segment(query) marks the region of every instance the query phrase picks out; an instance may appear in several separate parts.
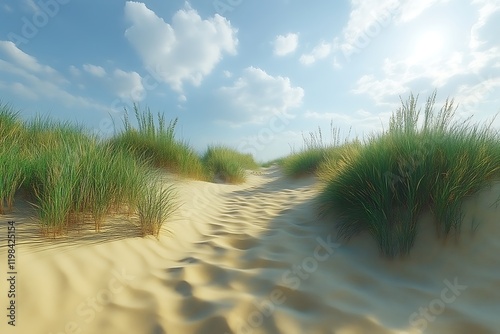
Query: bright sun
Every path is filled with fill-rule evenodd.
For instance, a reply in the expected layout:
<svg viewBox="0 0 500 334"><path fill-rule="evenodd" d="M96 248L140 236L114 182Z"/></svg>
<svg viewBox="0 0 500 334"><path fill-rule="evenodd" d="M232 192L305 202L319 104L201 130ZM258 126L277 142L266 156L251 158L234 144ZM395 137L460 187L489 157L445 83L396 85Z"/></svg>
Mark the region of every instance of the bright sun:
<svg viewBox="0 0 500 334"><path fill-rule="evenodd" d="M442 32L438 31L429 30L420 34L415 41L413 51L410 55L410 60L412 63L431 62L437 60L440 56L444 48L445 41Z"/></svg>

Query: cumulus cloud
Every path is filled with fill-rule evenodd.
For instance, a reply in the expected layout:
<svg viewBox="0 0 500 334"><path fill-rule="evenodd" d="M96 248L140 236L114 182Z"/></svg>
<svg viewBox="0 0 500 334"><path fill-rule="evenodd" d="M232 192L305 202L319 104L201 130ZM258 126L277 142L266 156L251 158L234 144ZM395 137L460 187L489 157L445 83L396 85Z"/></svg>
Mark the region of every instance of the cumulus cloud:
<svg viewBox="0 0 500 334"><path fill-rule="evenodd" d="M173 90L182 93L184 83L189 83L195 86L199 86L204 77L211 73L214 68L221 60L224 54L236 54L238 40L236 36L237 31L228 20L217 14L208 19L202 19L198 13L188 6L174 14L171 23L167 23L143 3L128 1L125 5L125 17L132 24L125 32L125 36L138 54L147 70L159 81L169 84Z"/></svg>
<svg viewBox="0 0 500 334"><path fill-rule="evenodd" d="M124 100L129 100L138 102L143 100L145 96L145 89L143 85L142 77L136 71L125 71L121 69L115 69L109 73L101 66L88 64L84 64L82 67L84 71L97 79L97 83L106 89L110 91L116 96ZM69 68L75 73L80 70Z"/></svg>
<svg viewBox="0 0 500 334"><path fill-rule="evenodd" d="M94 76L102 78L102 77L106 76L106 72L104 68L103 67L90 64L84 64L83 67L84 71L85 71Z"/></svg>
<svg viewBox="0 0 500 334"><path fill-rule="evenodd" d="M286 35L278 35L275 40L274 43L274 54L278 56L284 56L294 52L296 49L298 45L298 35L294 33L289 33Z"/></svg>
<svg viewBox="0 0 500 334"><path fill-rule="evenodd" d="M113 89L116 95L124 99L130 99L136 101L140 101L144 98L144 94L145 90L142 83L142 79L140 75L136 72L127 72L120 69L115 69L112 74L109 81L111 89Z"/></svg>
<svg viewBox="0 0 500 334"><path fill-rule="evenodd" d="M480 31L486 24L494 13L500 11L500 2L496 0L476 0L472 2L479 6L479 17L471 29L471 36L469 45L471 49L477 49L486 42L480 40Z"/></svg>
<svg viewBox="0 0 500 334"><path fill-rule="evenodd" d="M311 52L307 54L303 54L299 59L302 64L306 65L310 65L314 63L319 60L323 59L329 56L330 54L332 49L332 45L323 41L314 48Z"/></svg>
<svg viewBox="0 0 500 334"><path fill-rule="evenodd" d="M31 73L35 73L39 74L48 75L55 80L59 82L65 81L63 78L56 70L49 66L40 64L36 58L24 52L17 47L13 42L9 41L0 41L0 56L3 54L6 60L13 63L17 67L21 68Z"/></svg>
<svg viewBox="0 0 500 334"><path fill-rule="evenodd" d="M291 117L290 110L299 107L302 103L304 91L301 87L293 87L288 77L276 76L271 76L262 69L253 67L246 68L241 76L233 82L232 86L219 88L219 94L227 103L231 109L231 114L227 115L227 119L234 124L237 123L262 123L274 114L283 114Z"/></svg>
<svg viewBox="0 0 500 334"><path fill-rule="evenodd" d="M366 94L368 95L379 104L382 104L384 100L388 97L392 97L397 96L409 91L409 88L404 85L401 81L395 78L388 77L380 79L378 79L373 75L364 75L356 82L356 88L352 90L353 93L358 94Z"/></svg>
<svg viewBox="0 0 500 334"><path fill-rule="evenodd" d="M9 85L6 89L20 97L34 100L42 98L57 101L63 105L69 107L78 107L91 108L106 111L110 109L95 102L90 99L72 94L68 89L70 82L62 75L50 66L40 63L38 59L26 53L18 48L14 43L6 41L0 41L0 72L6 73L12 77L13 84Z"/></svg>

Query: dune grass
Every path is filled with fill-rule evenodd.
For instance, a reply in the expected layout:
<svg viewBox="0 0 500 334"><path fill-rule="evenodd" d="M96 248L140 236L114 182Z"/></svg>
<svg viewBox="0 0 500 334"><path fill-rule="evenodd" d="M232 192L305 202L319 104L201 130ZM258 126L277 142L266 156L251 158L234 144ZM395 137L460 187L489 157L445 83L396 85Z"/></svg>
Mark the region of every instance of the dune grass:
<svg viewBox="0 0 500 334"><path fill-rule="evenodd" d="M11 143L15 143L19 137L23 135L23 129L24 131L23 123L19 119L19 112L14 110L9 104L4 103L0 101L0 145L6 145L8 141Z"/></svg>
<svg viewBox="0 0 500 334"><path fill-rule="evenodd" d="M75 186L78 190L76 203L75 212L90 212L94 221L96 231L99 231L104 218L111 212L115 211L126 206L128 211L133 211L140 199L140 192L146 183L143 179L146 172L146 167L126 152L115 152L107 145L97 145L87 149L82 153L77 167L79 175L78 182Z"/></svg>
<svg viewBox="0 0 500 334"><path fill-rule="evenodd" d="M0 214L3 214L12 209L15 193L21 186L24 180L23 165L20 161L21 149L18 145L1 145L0 150Z"/></svg>
<svg viewBox="0 0 500 334"><path fill-rule="evenodd" d="M324 188L318 199L321 214L336 213L335 223L341 238L348 239L362 232L367 232L375 238L383 255L390 257L408 255L414 243L418 230L417 222L420 214L429 208L435 217L437 234L444 239L452 234L459 237L463 218L461 206L464 199L472 195L500 175L500 135L488 125L472 125L467 121L459 123L453 121L456 109L453 100L448 100L436 115L434 108L436 92L427 99L422 122L420 110L417 106L418 97L410 96L392 116L389 129L381 135L370 138L366 144L349 153L341 155L339 159L328 161L322 166L321 178L324 182Z"/></svg>
<svg viewBox="0 0 500 334"><path fill-rule="evenodd" d="M206 152L202 158L203 163L206 167L209 177L212 180L219 179L225 182L234 183L239 183L244 182L246 175L246 169L256 169L258 165L250 154L243 154L229 147L221 145L209 146Z"/></svg>
<svg viewBox="0 0 500 334"><path fill-rule="evenodd" d="M2 133L0 144L0 172L2 176L0 183L0 208L3 212L12 207L14 195L18 189L22 188L33 197L32 203L36 208L41 229L44 234L54 236L67 232L73 224L77 224L92 220L95 225L95 230L99 232L106 216L125 209L129 213L136 213L146 194L142 191L150 185L150 170L144 162L125 150L117 150L109 144L87 134L82 127L63 122L56 122L46 118L38 117L30 121L22 122L18 119L18 115L5 106L0 106L0 129Z"/></svg>
<svg viewBox="0 0 500 334"><path fill-rule="evenodd" d="M199 156L189 144L175 138L175 129L177 122L177 118L167 123L164 116L158 113L156 120L152 112L148 109L142 111L134 104L134 112L138 127L137 129L133 127L128 117L124 117L124 130L110 140L111 146L117 149L124 149L156 167L163 168L180 175L196 179L203 180L207 179L206 171Z"/></svg>
<svg viewBox="0 0 500 334"><path fill-rule="evenodd" d="M158 238L160 230L163 224L176 210L180 206L176 199L176 193L175 189L172 185L165 187L160 178L150 173L147 183L147 186L142 188L137 207L137 212L141 229L142 235L152 235Z"/></svg>
<svg viewBox="0 0 500 334"><path fill-rule="evenodd" d="M18 138L23 135L23 125L18 119L18 112L8 105L0 102L0 215L12 209L15 193L21 186L24 181L24 165L22 157L23 149L18 143Z"/></svg>
<svg viewBox="0 0 500 334"><path fill-rule="evenodd" d="M110 146L86 134L83 129L64 123L53 122L47 119L36 119L27 125L26 131L30 139L34 137L36 145L28 148L28 167L26 177L28 181L24 186L37 197L35 205L38 209L40 223L44 233L55 235L61 234L67 231L70 223L83 223L88 216L94 221L96 231L101 230L101 225L106 216L123 206L128 206L132 208L136 205L142 184L141 175L145 173L145 167L131 155L126 152L114 152Z"/></svg>
<svg viewBox="0 0 500 334"><path fill-rule="evenodd" d="M175 138L176 119L169 122L159 113L156 119L149 109L141 111L134 105L134 110L138 127L134 128L127 116L124 120L124 130L109 139L103 140L91 135L81 126L63 122L57 122L45 117L37 117L29 121L21 121L18 113L8 105L0 103L0 215L12 209L16 192L20 190L29 195L29 199L36 208L41 229L44 234L54 236L66 233L69 229L92 220L96 231L100 231L107 216L121 211L137 217L142 233L158 236L161 226L177 208L175 191L170 186L163 186L152 170L158 168L196 179L206 180L219 176L228 182L242 182L245 178L244 169L258 167L251 155L246 155L225 147L210 147L202 158L186 143Z"/></svg>
<svg viewBox="0 0 500 334"><path fill-rule="evenodd" d="M309 132L309 136L303 136L303 146L301 150L290 155L280 160L280 164L285 174L290 177L298 177L320 173L320 167L328 161L338 160L339 156L343 154L347 150L360 146L362 144L357 140L340 142L340 130L336 128L330 123L330 132L331 137L330 141L325 141L321 128L318 126L318 132Z"/></svg>
<svg viewBox="0 0 500 334"><path fill-rule="evenodd" d="M73 207L76 184L78 176L76 167L74 163L68 156L68 151L69 147L59 147L36 153L36 160L32 163L34 174L32 178L33 186L33 191L38 201L34 204L38 210L39 220L43 233L47 235L51 234L54 236L63 233L67 228L69 216Z"/></svg>

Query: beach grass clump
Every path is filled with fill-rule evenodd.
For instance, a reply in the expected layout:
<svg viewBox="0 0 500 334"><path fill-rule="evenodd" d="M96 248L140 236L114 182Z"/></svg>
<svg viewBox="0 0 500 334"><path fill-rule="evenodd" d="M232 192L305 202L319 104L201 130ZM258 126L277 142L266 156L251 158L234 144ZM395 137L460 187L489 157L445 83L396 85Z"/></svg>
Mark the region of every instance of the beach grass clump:
<svg viewBox="0 0 500 334"><path fill-rule="evenodd" d="M19 189L23 189L37 210L38 219L43 234L54 236L64 234L75 224L83 223L90 220L94 222L95 230L100 231L103 223L108 215L120 212L131 214L139 213L142 233L157 235L161 225L170 215L175 207L174 195L170 188L163 189L158 182L153 182L150 161L159 157L159 163L164 155L155 155L154 149L162 150L159 144L172 143L170 148L177 151L171 152L176 158L176 166L188 166L194 161L202 169L201 160L188 145L175 141L174 136L175 120L166 128L164 120L160 118L160 127L155 127L150 114L137 114L140 126L137 132L127 121L126 135L132 136L139 135L131 141L130 149L118 149L113 141L103 141L96 137L88 134L83 127L38 116L29 121L21 121L15 111L7 105L0 103L0 215L13 207L14 196ZM147 156L141 155L140 150L145 148ZM137 141L141 145L133 146ZM146 151L152 147L153 152Z"/></svg>
<svg viewBox="0 0 500 334"><path fill-rule="evenodd" d="M283 160L281 165L283 170L284 174L290 177L298 177L306 175L310 175L315 174L318 168L326 159L327 153L325 148L311 148L300 152L294 153L289 156Z"/></svg>
<svg viewBox="0 0 500 334"><path fill-rule="evenodd" d="M67 231L71 223L81 223L91 218L94 222L96 231L99 231L106 216L126 205L129 211L135 211L138 202L140 191L144 185L142 176L146 171L146 165L125 151L116 151L109 145L86 133L83 128L63 122L56 122L46 118L38 117L26 124L26 136L23 140L26 152L24 156L26 168L23 169L25 174L23 186L29 193L33 193L36 200L34 204L38 211L40 225L44 234L56 236Z"/></svg>
<svg viewBox="0 0 500 334"><path fill-rule="evenodd" d="M21 186L24 181L25 176L24 174L25 162L23 157L24 151L22 144L20 140L24 135L24 128L23 124L18 117L18 112L8 105L0 102L0 215L12 209L14 200L14 196L16 192Z"/></svg>
<svg viewBox="0 0 500 334"><path fill-rule="evenodd" d="M456 109L453 100L447 100L437 115L434 110L436 92L428 98L425 106L423 123L417 104L418 97L412 96L392 115L388 131L380 135L371 137L365 145L324 165L321 178L324 182L324 189L318 198L321 214L334 213L338 216L335 221L341 238L348 239L362 232L367 232L375 238L382 254L389 257L409 254L418 232L417 222L422 212L429 209L435 217L437 234L446 239L450 234L459 235L463 216L461 206L464 199L472 195L500 175L500 135L489 126L470 125L468 120L460 123L453 120Z"/></svg>
<svg viewBox="0 0 500 334"><path fill-rule="evenodd" d="M82 223L89 219L93 221L96 232L100 231L105 218L114 213L125 211L130 214L138 211L144 201L144 197L151 194L144 193L144 189L150 189L149 170L144 162L125 151L116 151L108 144L95 141L92 145L87 142L83 145L72 144L58 145L51 149L42 148L34 162L34 190L37 200L36 206L39 213L39 219L43 232L48 235L57 235L62 234L68 230L71 223Z"/></svg>
<svg viewBox="0 0 500 334"><path fill-rule="evenodd" d="M8 210L12 210L15 193L21 186L24 181L25 176L24 173L24 169L25 163L22 156L22 148L14 142L7 145L0 145L0 214L4 214Z"/></svg>
<svg viewBox="0 0 500 334"><path fill-rule="evenodd" d="M60 145L50 149L41 148L32 163L33 175L33 189L37 200L35 205L38 209L39 219L43 232L48 235L57 235L62 234L68 230L71 223L82 223L90 219L94 222L96 233L101 230L103 222L107 216L123 209L130 213L136 211L142 194L142 190L146 185L147 168L143 163L124 151L116 152L106 144L96 142L92 145Z"/></svg>
<svg viewBox="0 0 500 334"><path fill-rule="evenodd" d="M150 173L145 180L145 186L142 187L137 207L137 213L141 230L142 236L152 235L158 238L161 228L164 223L175 211L178 208L179 204L176 199L176 192L173 185L166 186L159 177Z"/></svg>
<svg viewBox="0 0 500 334"><path fill-rule="evenodd" d="M474 194L500 176L500 136L488 126L468 125L453 129L448 136L435 140L441 140L441 144L434 151L433 162L439 175L435 175L435 184L433 185L431 198L433 211L438 222L437 229L438 234L446 237L452 232L456 234L460 232L463 216L461 205L464 199Z"/></svg>
<svg viewBox="0 0 500 334"><path fill-rule="evenodd" d="M146 171L145 166L131 155L124 151L114 152L110 145L101 144L82 149L77 167L79 176L76 190L77 188L74 211L77 213L90 213L95 224L96 231L100 230L104 218L112 212L126 206L132 211L139 201L141 188L144 186L142 177Z"/></svg>
<svg viewBox="0 0 500 334"><path fill-rule="evenodd" d="M202 158L202 160L207 170L211 180L221 180L221 181L235 184L244 182L246 178L246 170L250 169L253 170L259 167L251 154L243 154L229 147L221 145L217 145L215 146L209 146Z"/></svg>
<svg viewBox="0 0 500 334"><path fill-rule="evenodd" d="M70 214L73 208L74 198L76 191L76 186L78 179L78 172L74 161L69 158L69 147L60 146L49 150L42 150L38 153L32 166L35 174L32 177L34 195L36 196L37 201L34 205L38 210L39 221L43 234L56 236L56 235L64 233L67 229Z"/></svg>
<svg viewBox="0 0 500 334"><path fill-rule="evenodd" d="M177 122L177 118L173 119L167 124L164 115L158 113L156 119L152 112L148 109L140 111L137 105L134 105L134 112L138 127L134 128L126 114L124 120L124 130L115 136L110 140L110 144L117 149L124 149L132 153L137 157L146 161L156 167L162 168L180 175L202 180L206 179L206 173L199 156L195 151L188 143L175 138L175 129Z"/></svg>
<svg viewBox="0 0 500 334"><path fill-rule="evenodd" d="M0 101L0 147L9 146L13 144L17 144L20 137L24 136L24 125L20 119L19 121L19 112L14 110L11 106L7 104Z"/></svg>
<svg viewBox="0 0 500 334"><path fill-rule="evenodd" d="M284 174L290 177L297 177L309 175L315 175L319 173L322 165L335 160L349 147L360 146L358 139L351 142L346 141L341 144L340 137L340 130L330 123L331 135L331 139L328 143L324 139L322 131L318 126L318 133L310 132L308 137L303 135L303 146L301 150L293 153L280 161Z"/></svg>
<svg viewBox="0 0 500 334"><path fill-rule="evenodd" d="M337 147L333 147L325 153L325 154L315 167L314 170L315 175L321 180L325 181L331 179L335 175L337 171L342 169L342 164L345 164L346 159L348 161L356 158L363 146L362 142L356 139L350 142L347 142Z"/></svg>

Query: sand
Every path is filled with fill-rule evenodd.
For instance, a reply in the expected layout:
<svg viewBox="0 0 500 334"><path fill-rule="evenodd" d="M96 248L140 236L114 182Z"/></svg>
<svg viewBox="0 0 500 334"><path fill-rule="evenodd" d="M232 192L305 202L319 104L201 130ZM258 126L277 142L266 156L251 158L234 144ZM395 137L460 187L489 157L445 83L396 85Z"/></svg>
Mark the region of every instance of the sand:
<svg viewBox="0 0 500 334"><path fill-rule="evenodd" d="M380 258L374 240L363 234L347 242L337 242L330 222L317 218L313 200L319 189L315 178L292 180L283 178L276 166L250 176L244 185L228 185L176 179L179 195L184 204L164 227L158 240L152 237L140 238L138 229L131 225L126 216L114 217L99 234L85 228L53 241L40 236L36 222L29 218L35 213L27 204L19 203L11 214L0 216L0 260L2 271L0 302L2 310L0 333L44 334L79 333L99 334L228 333L339 333L499 333L500 323L500 207L491 205L500 195L500 181L466 201L464 231L458 243L453 238L444 244L436 239L428 217L424 217L415 247L409 258L392 260ZM17 225L16 327L7 325L7 221L14 219ZM470 222L480 225L470 234Z"/></svg>

